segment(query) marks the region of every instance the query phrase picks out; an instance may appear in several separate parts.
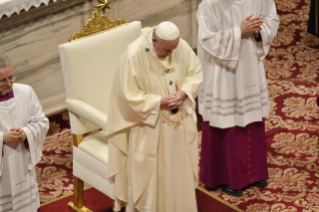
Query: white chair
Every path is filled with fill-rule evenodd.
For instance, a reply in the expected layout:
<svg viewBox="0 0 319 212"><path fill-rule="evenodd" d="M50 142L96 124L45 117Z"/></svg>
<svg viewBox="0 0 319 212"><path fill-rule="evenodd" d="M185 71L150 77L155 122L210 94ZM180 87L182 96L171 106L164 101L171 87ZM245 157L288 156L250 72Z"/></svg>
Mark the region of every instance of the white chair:
<svg viewBox="0 0 319 212"><path fill-rule="evenodd" d="M67 43L59 46L60 55L67 97L66 102L70 117L71 131L73 135L74 145L73 150L74 202L69 202L69 208L73 211L92 211L83 206L83 180L113 199L113 182L108 180L108 140L105 135L109 99L111 91L112 82L120 59L128 45L140 36L141 26L141 22L132 22L126 25L124 24L119 27L81 39L77 41ZM99 129L103 129L88 136L82 135ZM85 24L92 29L92 22ZM96 12L92 16L99 16ZM104 23L106 19L104 15L103 19ZM87 29L83 32L88 34Z"/></svg>

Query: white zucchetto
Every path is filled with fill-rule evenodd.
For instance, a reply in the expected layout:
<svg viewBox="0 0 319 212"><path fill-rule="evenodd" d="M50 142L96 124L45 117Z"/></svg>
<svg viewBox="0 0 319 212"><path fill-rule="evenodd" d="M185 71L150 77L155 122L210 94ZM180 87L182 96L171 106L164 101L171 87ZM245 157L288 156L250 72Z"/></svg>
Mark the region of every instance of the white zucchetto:
<svg viewBox="0 0 319 212"><path fill-rule="evenodd" d="M156 34L160 39L168 41L172 41L175 40L180 37L179 29L178 28L174 23L165 21L165 22L160 23L156 28Z"/></svg>

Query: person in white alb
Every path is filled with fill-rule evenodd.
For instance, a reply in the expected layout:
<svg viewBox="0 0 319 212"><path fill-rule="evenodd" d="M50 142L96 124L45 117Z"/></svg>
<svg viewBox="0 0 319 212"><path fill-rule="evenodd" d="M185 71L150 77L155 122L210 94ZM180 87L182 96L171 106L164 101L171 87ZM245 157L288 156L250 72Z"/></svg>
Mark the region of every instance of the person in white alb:
<svg viewBox="0 0 319 212"><path fill-rule="evenodd" d="M267 166L264 118L268 116L270 109L266 78L263 63L264 59L277 32L279 21L276 11L276 6L273 0L203 0L200 4L197 11L198 29L198 55L203 68L204 80L199 92L199 112L203 117L202 130L202 142L200 180L208 187L212 188L220 185L223 192L235 196L243 195L242 188L248 185L263 187L267 186L268 171Z"/></svg>
<svg viewBox="0 0 319 212"><path fill-rule="evenodd" d="M36 94L30 86L16 83L13 83L16 77L13 75L12 66L10 60L6 55L0 54L0 145L0 211L13 212L34 212L39 211L40 203L35 167L41 158L42 154L43 144L44 139L49 127L49 123L42 111L42 108Z"/></svg>

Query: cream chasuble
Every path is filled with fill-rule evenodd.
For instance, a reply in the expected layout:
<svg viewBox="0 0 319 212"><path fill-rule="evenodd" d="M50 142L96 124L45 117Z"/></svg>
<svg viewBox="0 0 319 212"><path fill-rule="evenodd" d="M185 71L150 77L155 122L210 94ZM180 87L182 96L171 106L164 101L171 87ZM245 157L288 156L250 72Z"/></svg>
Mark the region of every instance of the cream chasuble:
<svg viewBox="0 0 319 212"><path fill-rule="evenodd" d="M125 206L127 211L154 212L192 212L197 211L195 192L198 178L198 161L196 115L194 110L195 106L194 100L202 80L202 73L200 63L193 51L185 41L181 39L178 46L169 57L161 60L155 54L151 40L153 28L144 28L139 38L130 45L121 60L118 73L114 83L108 116L107 132L109 136L110 156L110 179L115 182L115 189L116 211ZM161 98L169 94L170 85L176 86L176 90L182 90L188 95L176 115L167 110L159 109Z"/></svg>
<svg viewBox="0 0 319 212"><path fill-rule="evenodd" d="M13 212L36 212L40 205L39 195L35 167L40 160L42 155L43 142L49 126L48 120L44 115L39 101L33 90L30 86L14 83L13 88L14 97L6 101L0 102L0 151L3 151L3 157L0 153L0 168L2 172L0 175L0 211ZM3 144L3 133L14 127L21 127L26 133L30 149L26 149L23 143L18 145L14 144Z"/></svg>
<svg viewBox="0 0 319 212"><path fill-rule="evenodd" d="M277 16L275 3L271 0L203 0L198 7L197 18L199 26L198 33L198 56L203 66L204 80L199 92L199 113L203 116L203 120L209 122L210 126L225 128L236 126L244 127L250 123L260 121L269 114L270 109L266 78L264 70L263 61L277 32L279 21ZM246 37L242 37L240 27L243 21L249 15L253 15L253 17L261 17L264 21L261 32L262 42L257 42L253 35Z"/></svg>

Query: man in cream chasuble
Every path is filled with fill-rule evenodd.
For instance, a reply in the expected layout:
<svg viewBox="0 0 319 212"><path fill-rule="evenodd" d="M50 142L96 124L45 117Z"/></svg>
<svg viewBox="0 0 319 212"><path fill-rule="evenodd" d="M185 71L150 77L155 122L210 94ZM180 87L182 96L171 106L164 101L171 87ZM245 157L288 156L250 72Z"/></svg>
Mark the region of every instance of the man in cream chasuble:
<svg viewBox="0 0 319 212"><path fill-rule="evenodd" d="M140 37L130 45L121 60L117 76L114 83L110 105L107 130L109 136L110 154L110 179L115 182L115 210L119 211L121 207L126 207L126 211L133 212L137 211L142 212L193 212L197 211L195 192L198 179L198 161L196 115L194 109L197 92L202 81L202 72L200 63L190 46L183 40L179 38L179 30L172 22L163 22L155 28L144 28Z"/></svg>

